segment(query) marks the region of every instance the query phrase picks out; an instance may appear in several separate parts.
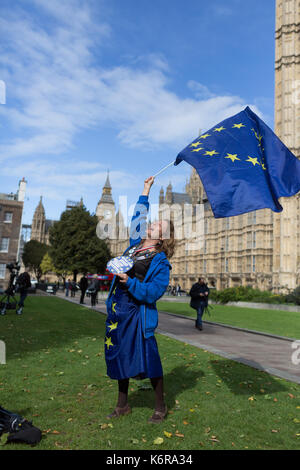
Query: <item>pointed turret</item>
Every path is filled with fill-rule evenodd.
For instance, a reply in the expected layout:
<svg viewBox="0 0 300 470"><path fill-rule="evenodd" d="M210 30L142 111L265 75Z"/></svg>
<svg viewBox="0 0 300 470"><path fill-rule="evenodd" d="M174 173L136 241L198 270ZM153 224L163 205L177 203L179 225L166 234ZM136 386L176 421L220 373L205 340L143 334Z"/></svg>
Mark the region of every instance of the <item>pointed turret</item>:
<svg viewBox="0 0 300 470"><path fill-rule="evenodd" d="M35 210L32 222L31 240L36 240L40 242L44 242L45 234L45 223L46 219L45 214L45 210L42 201L42 196L40 196L40 200L38 205Z"/></svg>
<svg viewBox="0 0 300 470"><path fill-rule="evenodd" d="M159 203L160 205L164 204L164 191L163 187L161 187L159 197Z"/></svg>
<svg viewBox="0 0 300 470"><path fill-rule="evenodd" d="M42 196L40 196L40 200L38 205L35 211L35 213L41 213L45 214L45 210L42 202Z"/></svg>
<svg viewBox="0 0 300 470"><path fill-rule="evenodd" d="M114 202L112 198L112 188L110 182L109 175L109 171L108 171L106 180L102 190L101 200L100 198L99 204L104 203L114 203Z"/></svg>
<svg viewBox="0 0 300 470"><path fill-rule="evenodd" d="M99 220L103 218L112 220L114 220L115 216L115 205L112 196L112 188L110 182L109 175L109 171L108 171L106 180L102 190L102 194L99 202L98 203L96 210L96 214Z"/></svg>
<svg viewBox="0 0 300 470"><path fill-rule="evenodd" d="M165 198L165 202L168 204L172 204L172 198L173 200L172 193L172 186L171 181L168 186L167 186Z"/></svg>

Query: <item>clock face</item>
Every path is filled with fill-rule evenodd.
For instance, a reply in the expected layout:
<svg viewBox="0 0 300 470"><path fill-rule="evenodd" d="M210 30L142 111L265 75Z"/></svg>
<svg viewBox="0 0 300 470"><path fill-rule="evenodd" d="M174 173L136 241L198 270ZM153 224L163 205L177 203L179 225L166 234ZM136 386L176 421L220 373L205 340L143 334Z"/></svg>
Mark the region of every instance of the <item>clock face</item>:
<svg viewBox="0 0 300 470"><path fill-rule="evenodd" d="M111 217L111 211L109 210L105 210L104 213L104 219L110 219Z"/></svg>

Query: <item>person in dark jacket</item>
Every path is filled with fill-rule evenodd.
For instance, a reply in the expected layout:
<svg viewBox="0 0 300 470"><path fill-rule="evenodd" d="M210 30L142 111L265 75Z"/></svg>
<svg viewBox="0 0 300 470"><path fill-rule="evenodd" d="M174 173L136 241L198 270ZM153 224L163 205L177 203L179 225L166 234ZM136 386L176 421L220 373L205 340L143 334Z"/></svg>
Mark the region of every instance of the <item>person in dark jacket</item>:
<svg viewBox="0 0 300 470"><path fill-rule="evenodd" d="M87 289L88 285L88 281L86 277L84 276L81 277L79 285L81 290L80 304L82 304L84 303L84 299L85 293Z"/></svg>
<svg viewBox="0 0 300 470"><path fill-rule="evenodd" d="M69 295L70 279L68 279L67 281L66 279L65 286L65 296L69 296Z"/></svg>
<svg viewBox="0 0 300 470"><path fill-rule="evenodd" d="M96 274L89 288L89 290L91 294L91 306L95 306L96 304L97 295L100 288L100 282L97 277L97 275Z"/></svg>
<svg viewBox="0 0 300 470"><path fill-rule="evenodd" d="M191 297L190 306L197 311L197 319L195 323L195 327L199 330L203 330L202 323L202 317L205 309L208 305L209 289L203 278L199 278L197 283L193 285L189 293Z"/></svg>
<svg viewBox="0 0 300 470"><path fill-rule="evenodd" d="M18 291L20 294L20 299L18 305L17 314L22 314L24 306L24 302L28 294L28 290L31 286L31 281L30 276L28 272L23 272L25 273L20 274L17 280Z"/></svg>
<svg viewBox="0 0 300 470"><path fill-rule="evenodd" d="M76 292L77 288L76 286L76 282L73 280L71 283L71 297L75 297Z"/></svg>

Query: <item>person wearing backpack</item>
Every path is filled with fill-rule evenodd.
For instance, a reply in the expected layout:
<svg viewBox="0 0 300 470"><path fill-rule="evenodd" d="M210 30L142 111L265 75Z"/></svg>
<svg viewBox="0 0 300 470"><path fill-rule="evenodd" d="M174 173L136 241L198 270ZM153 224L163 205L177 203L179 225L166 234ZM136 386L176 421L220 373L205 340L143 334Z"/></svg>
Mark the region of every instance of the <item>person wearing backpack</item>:
<svg viewBox="0 0 300 470"><path fill-rule="evenodd" d="M189 293L191 297L190 306L197 311L197 318L195 323L195 327L199 330L203 330L202 323L202 317L205 309L208 305L209 289L203 278L199 278L197 283L193 285Z"/></svg>
<svg viewBox="0 0 300 470"><path fill-rule="evenodd" d="M31 286L31 282L29 273L28 272L24 272L19 275L17 279L17 287L18 291L20 294L20 299L18 304L18 308L16 313L19 315L22 314L24 306L24 302L28 294L28 290Z"/></svg>
<svg viewBox="0 0 300 470"><path fill-rule="evenodd" d="M33 426L32 422L28 421L17 413L8 410L0 406L0 437L4 435L1 439L2 446L7 443L24 443L34 445L40 442L42 438L42 433L40 429L34 426ZM6 440L4 439L6 434Z"/></svg>

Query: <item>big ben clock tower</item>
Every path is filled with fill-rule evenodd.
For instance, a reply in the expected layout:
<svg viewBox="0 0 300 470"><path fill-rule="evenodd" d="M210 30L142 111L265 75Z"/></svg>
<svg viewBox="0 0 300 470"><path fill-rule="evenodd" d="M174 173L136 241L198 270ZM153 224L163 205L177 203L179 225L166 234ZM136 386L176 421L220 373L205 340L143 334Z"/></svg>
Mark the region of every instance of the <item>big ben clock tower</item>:
<svg viewBox="0 0 300 470"><path fill-rule="evenodd" d="M101 223L101 233L107 241L109 247L111 252L112 256L119 256L124 252L128 245L128 231L124 223L123 217L119 209L117 215L116 213L115 204L112 198L112 190L109 178L109 174L108 172L105 184L103 188L101 197L96 209L96 215Z"/></svg>
<svg viewBox="0 0 300 470"><path fill-rule="evenodd" d="M99 221L104 219L105 220L110 221L115 220L115 206L114 202L112 198L112 190L109 178L109 172L107 175L106 181L103 187L102 194L97 206L96 211L96 216L98 217Z"/></svg>

